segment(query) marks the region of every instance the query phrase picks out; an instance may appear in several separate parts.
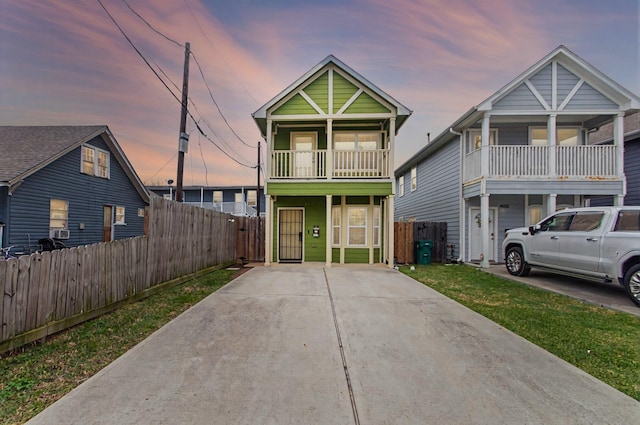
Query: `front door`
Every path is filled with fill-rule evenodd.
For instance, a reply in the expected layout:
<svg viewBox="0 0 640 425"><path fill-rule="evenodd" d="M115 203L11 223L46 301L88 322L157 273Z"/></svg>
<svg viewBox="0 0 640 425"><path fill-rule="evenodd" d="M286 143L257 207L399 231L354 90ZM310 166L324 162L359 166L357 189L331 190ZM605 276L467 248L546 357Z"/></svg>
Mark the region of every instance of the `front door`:
<svg viewBox="0 0 640 425"><path fill-rule="evenodd" d="M103 242L108 242L112 241L112 234L113 212L113 207L111 206L105 205L103 209Z"/></svg>
<svg viewBox="0 0 640 425"><path fill-rule="evenodd" d="M314 158L314 150L316 147L315 134L309 133L295 133L292 140L293 160L293 165L294 177L302 178L315 177Z"/></svg>
<svg viewBox="0 0 640 425"><path fill-rule="evenodd" d="M303 209L280 209L278 226L279 230L279 242L278 249L280 262L301 262L303 253Z"/></svg>
<svg viewBox="0 0 640 425"><path fill-rule="evenodd" d="M480 225L481 219L480 208L470 208L470 220L468 226L470 230L469 234L470 244L470 257L472 261L476 260L477 261L481 260L481 253L489 261L496 261L495 251L495 232L496 226L495 213L495 209L491 208L489 210L489 234L490 238L489 242L489 246L486 252L483 250L482 243L482 230Z"/></svg>

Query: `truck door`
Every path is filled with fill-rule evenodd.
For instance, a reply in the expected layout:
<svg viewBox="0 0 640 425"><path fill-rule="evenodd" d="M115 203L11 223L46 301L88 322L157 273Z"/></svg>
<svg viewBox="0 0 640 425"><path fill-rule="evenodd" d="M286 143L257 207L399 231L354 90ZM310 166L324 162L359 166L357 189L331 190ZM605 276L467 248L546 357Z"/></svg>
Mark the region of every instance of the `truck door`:
<svg viewBox="0 0 640 425"><path fill-rule="evenodd" d="M600 253L602 230L602 226L605 215L604 211L584 211L575 214L569 226L569 230L561 235L559 241L559 250L558 265L564 269L583 273L588 272L595 273L598 269L600 258Z"/></svg>
<svg viewBox="0 0 640 425"><path fill-rule="evenodd" d="M540 230L533 235L531 237L527 244L529 251L529 260L532 264L544 266L556 267L561 260L560 245L560 239L567 232L573 213L558 213L540 222Z"/></svg>

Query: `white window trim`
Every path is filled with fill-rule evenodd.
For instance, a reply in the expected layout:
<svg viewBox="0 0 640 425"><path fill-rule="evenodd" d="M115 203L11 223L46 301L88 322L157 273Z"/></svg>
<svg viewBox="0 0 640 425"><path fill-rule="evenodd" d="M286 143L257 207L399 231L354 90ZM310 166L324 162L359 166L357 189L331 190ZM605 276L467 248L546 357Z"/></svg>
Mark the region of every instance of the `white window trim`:
<svg viewBox="0 0 640 425"><path fill-rule="evenodd" d="M376 150L381 149L381 143L383 133L379 131L370 130L358 131L346 131L334 131L333 134L332 147L335 148L335 140L337 135L350 134L354 134L354 150L362 150L357 146L359 146L358 141L358 136L366 134L373 134L377 136L376 145Z"/></svg>
<svg viewBox="0 0 640 425"><path fill-rule="evenodd" d="M381 245L381 240L382 234L381 236L382 220L382 210L380 206L374 204L373 209L372 221L373 242L373 247L378 249ZM375 219L376 215L375 213L376 209L378 212L378 220L377 227ZM375 242L377 235L377 243Z"/></svg>
<svg viewBox="0 0 640 425"><path fill-rule="evenodd" d="M221 204L223 203L224 195L223 191L214 190L212 196L212 202ZM218 201L216 201L216 193L219 193L220 195L220 200Z"/></svg>
<svg viewBox="0 0 640 425"><path fill-rule="evenodd" d="M318 138L318 132L306 131L301 132L297 131L292 131L290 134L290 150L294 150L296 138L298 137L302 137L311 136L312 138L312 150L317 150Z"/></svg>
<svg viewBox="0 0 640 425"><path fill-rule="evenodd" d="M368 221L369 209L368 211L369 205L351 205L347 207L347 243L347 247L362 248L368 247L368 227L369 223ZM354 209L365 209L366 213L364 217L365 218L365 222L364 226L351 226L349 219L349 212ZM351 231L352 227L360 229L360 228L364 228L364 244L351 244L350 239Z"/></svg>
<svg viewBox="0 0 640 425"><path fill-rule="evenodd" d="M584 129L578 126L568 126L556 125L556 144L559 145L557 137L557 131L561 129L573 129L577 130L577 138L578 136L577 146L585 145ZM527 141L528 145L532 145L532 134L533 130L540 130L540 129L549 131L547 127L543 125L544 126L529 126L528 131L528 139ZM547 135L547 143L543 146L548 146L548 132Z"/></svg>
<svg viewBox="0 0 640 425"><path fill-rule="evenodd" d="M69 228L69 222L68 224L69 216L69 201L67 200L52 198L51 200L50 198L49 211L49 230L59 229L64 230L68 230ZM51 201L55 201L53 200L63 202L66 204L66 210L64 210L58 209L54 211L65 211L66 213L66 217L62 218L52 218L52 216ZM62 227L51 227L51 221L54 220L64 220L65 225L61 228Z"/></svg>
<svg viewBox="0 0 640 425"><path fill-rule="evenodd" d="M257 190L247 190L247 205L253 207L257 206ZM252 193L256 195L252 201L250 195Z"/></svg>
<svg viewBox="0 0 640 425"><path fill-rule="evenodd" d="M411 169L411 192L413 192L417 190L417 166L413 166Z"/></svg>
<svg viewBox="0 0 640 425"><path fill-rule="evenodd" d="M466 152L469 153L473 152L479 149L481 147L475 145L473 138L474 135L478 133L481 137L482 129L478 128L474 128L466 131L467 148ZM498 130L494 128L489 130L490 135L489 138L489 145L498 145Z"/></svg>
<svg viewBox="0 0 640 425"><path fill-rule="evenodd" d="M126 225L126 209L124 206L118 205L113 207L113 214L114 212L113 223L115 225ZM117 212L119 208L122 208L122 220L120 221L119 222L117 218L119 214Z"/></svg>
<svg viewBox="0 0 640 425"><path fill-rule="evenodd" d="M110 152L87 144L83 144L81 150L80 171L82 174L91 175L99 178L110 179L110 165L111 163ZM93 172L92 174L86 173L84 170L84 149L90 149L94 151ZM107 162L106 167L107 171L106 176L99 176L99 153L105 154L107 158Z"/></svg>
<svg viewBox="0 0 640 425"><path fill-rule="evenodd" d="M403 197L404 195L404 175L401 175L398 180L398 191L399 197Z"/></svg>
<svg viewBox="0 0 640 425"><path fill-rule="evenodd" d="M332 226L331 230L332 234L331 238L332 240L332 247L337 248L341 247L342 235L342 207L339 205L335 206L332 206ZM334 232L337 227L338 231L338 238L337 243L334 238L335 234ZM337 210L338 225L334 224L334 218Z"/></svg>

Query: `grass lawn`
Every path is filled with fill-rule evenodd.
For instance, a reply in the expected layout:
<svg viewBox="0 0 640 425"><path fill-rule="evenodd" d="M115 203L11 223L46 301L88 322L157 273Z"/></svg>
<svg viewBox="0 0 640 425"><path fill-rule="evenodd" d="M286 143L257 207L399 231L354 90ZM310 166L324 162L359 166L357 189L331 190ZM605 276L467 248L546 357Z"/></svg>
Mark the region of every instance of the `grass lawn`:
<svg viewBox="0 0 640 425"><path fill-rule="evenodd" d="M46 343L28 346L9 355L5 354L0 357L0 424L22 424L100 370L162 326L231 280L237 272L226 270L218 270L124 307L120 309L47 338Z"/></svg>
<svg viewBox="0 0 640 425"><path fill-rule="evenodd" d="M414 272L408 267L400 267L402 272L490 319L624 393L640 401L640 317L592 305L561 295L542 290L495 276L474 267L461 265L430 265L416 267Z"/></svg>

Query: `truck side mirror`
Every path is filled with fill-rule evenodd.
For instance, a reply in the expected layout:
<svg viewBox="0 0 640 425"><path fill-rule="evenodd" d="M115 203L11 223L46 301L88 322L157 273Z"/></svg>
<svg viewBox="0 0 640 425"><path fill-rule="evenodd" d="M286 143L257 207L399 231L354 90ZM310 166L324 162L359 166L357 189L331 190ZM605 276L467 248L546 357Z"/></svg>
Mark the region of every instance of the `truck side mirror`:
<svg viewBox="0 0 640 425"><path fill-rule="evenodd" d="M539 231L540 231L541 227L539 224L534 224L536 225L529 226L529 232L532 236L533 235Z"/></svg>

